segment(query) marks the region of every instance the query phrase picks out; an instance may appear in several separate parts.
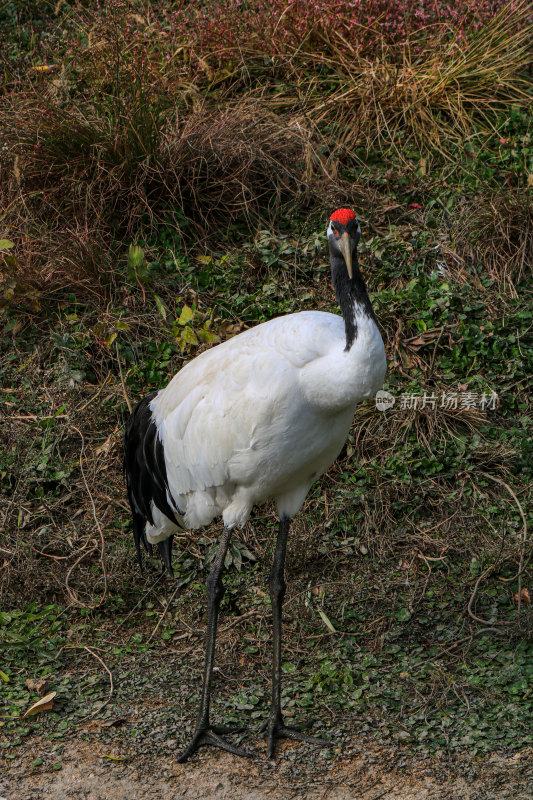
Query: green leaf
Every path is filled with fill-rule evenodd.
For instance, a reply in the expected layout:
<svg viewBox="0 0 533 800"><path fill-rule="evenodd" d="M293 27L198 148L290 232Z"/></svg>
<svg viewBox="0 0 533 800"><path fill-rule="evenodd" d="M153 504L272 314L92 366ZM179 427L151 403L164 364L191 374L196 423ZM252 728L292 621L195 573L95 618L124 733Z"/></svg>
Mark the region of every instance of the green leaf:
<svg viewBox="0 0 533 800"><path fill-rule="evenodd" d="M0 671L0 679L6 683L8 683L10 682L10 678L9 677L6 673L1 670Z"/></svg>
<svg viewBox="0 0 533 800"><path fill-rule="evenodd" d="M201 342L207 343L211 343L219 341L219 337L215 334L208 330L204 327L198 331L198 337Z"/></svg>
<svg viewBox="0 0 533 800"><path fill-rule="evenodd" d="M12 241L5 239L0 239L0 252L3 251L8 250L14 247L14 243Z"/></svg>
<svg viewBox="0 0 533 800"><path fill-rule="evenodd" d="M182 342L187 344L198 345L198 339L194 330L190 327L185 327L182 332L181 337Z"/></svg>
<svg viewBox="0 0 533 800"><path fill-rule="evenodd" d="M188 305L184 305L180 316L178 320L178 324L182 326L186 325L188 323L192 320L194 316L194 312Z"/></svg>
<svg viewBox="0 0 533 800"><path fill-rule="evenodd" d="M481 570L481 566L478 560L475 556L473 556L470 563L470 571L472 576L478 576Z"/></svg>
<svg viewBox="0 0 533 800"><path fill-rule="evenodd" d="M335 633L337 632L336 629L331 621L322 609L318 608L317 611L319 615L328 629L332 632Z"/></svg>
<svg viewBox="0 0 533 800"><path fill-rule="evenodd" d="M154 298L156 305L157 308L164 322L167 318L167 311L164 305L158 295L154 293Z"/></svg>
<svg viewBox="0 0 533 800"><path fill-rule="evenodd" d="M147 267L144 251L141 247L130 245L128 255L128 269L130 277L131 278L143 284L149 284L151 280Z"/></svg>
<svg viewBox="0 0 533 800"><path fill-rule="evenodd" d="M145 257L143 248L134 245L130 245L128 253L128 265L131 269L136 270L144 266L145 262Z"/></svg>
<svg viewBox="0 0 533 800"><path fill-rule="evenodd" d="M405 622L409 620L410 619L412 615L410 611L406 607L402 607L397 613L396 611L396 619L401 622Z"/></svg>

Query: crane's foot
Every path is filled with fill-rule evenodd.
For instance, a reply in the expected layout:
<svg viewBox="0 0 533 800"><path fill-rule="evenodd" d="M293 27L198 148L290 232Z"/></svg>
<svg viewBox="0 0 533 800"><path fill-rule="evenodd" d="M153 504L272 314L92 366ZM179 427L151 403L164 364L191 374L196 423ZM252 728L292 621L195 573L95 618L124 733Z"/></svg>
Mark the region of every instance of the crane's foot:
<svg viewBox="0 0 533 800"><path fill-rule="evenodd" d="M272 758L275 751L276 740L284 738L302 742L323 747L325 746L330 747L334 746L334 742L316 737L306 735L301 731L301 727L307 727L306 725L298 726L289 726L285 724L282 715L271 717L262 725L261 731L268 731L268 735L267 758Z"/></svg>
<svg viewBox="0 0 533 800"><path fill-rule="evenodd" d="M232 744L222 737L226 734L242 732L246 729L241 727L219 726L198 727L189 745L178 759L178 763L183 763L202 746L211 745L219 748L238 756L247 757L254 757L254 753L243 749Z"/></svg>

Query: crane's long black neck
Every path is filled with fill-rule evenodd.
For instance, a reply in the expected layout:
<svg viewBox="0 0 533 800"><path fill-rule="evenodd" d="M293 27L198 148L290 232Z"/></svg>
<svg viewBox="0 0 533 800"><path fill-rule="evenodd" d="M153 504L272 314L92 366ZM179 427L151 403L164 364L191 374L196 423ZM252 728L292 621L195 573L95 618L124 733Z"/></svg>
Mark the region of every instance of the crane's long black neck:
<svg viewBox="0 0 533 800"><path fill-rule="evenodd" d="M346 351L350 350L358 334L358 328L357 319L359 315L364 314L375 321L375 315L367 291L365 282L359 269L356 251L353 255L353 279L349 278L347 268L342 255L330 251L330 260L333 283L337 300L341 310L345 325L346 339Z"/></svg>

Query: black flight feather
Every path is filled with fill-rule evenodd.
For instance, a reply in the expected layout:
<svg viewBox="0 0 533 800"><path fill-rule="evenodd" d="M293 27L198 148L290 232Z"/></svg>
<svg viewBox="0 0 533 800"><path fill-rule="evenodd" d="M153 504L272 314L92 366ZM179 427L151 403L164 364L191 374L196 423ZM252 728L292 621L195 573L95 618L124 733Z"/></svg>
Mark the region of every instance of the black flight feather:
<svg viewBox="0 0 533 800"><path fill-rule="evenodd" d="M138 560L142 568L141 553L141 541L151 556L152 548L146 537L146 521L153 525L152 503L176 525L180 524L169 501L171 495L168 484L163 445L158 435L158 431L149 406L157 393L153 392L138 403L127 421L125 430L123 467L126 478L128 497L132 511L134 539ZM171 573L170 558L170 546L159 547L166 567ZM172 537L168 541L171 547Z"/></svg>

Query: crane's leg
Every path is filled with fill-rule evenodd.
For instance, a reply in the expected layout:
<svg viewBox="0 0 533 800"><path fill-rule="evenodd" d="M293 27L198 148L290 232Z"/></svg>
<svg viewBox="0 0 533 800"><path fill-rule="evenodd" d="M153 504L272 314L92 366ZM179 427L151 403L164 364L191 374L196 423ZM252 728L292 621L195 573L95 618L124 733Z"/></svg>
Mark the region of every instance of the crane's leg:
<svg viewBox="0 0 533 800"><path fill-rule="evenodd" d="M251 756L251 753L234 746L222 738L221 734L236 732L243 729L239 728L218 727L210 725L209 717L210 703L210 685L213 671L216 634L219 609L224 592L222 577L224 562L230 538L232 532L228 527L224 529L212 567L206 582L208 610L206 652L200 708L198 714L195 732L189 745L179 758L177 762L185 762L201 745L212 745L241 756Z"/></svg>
<svg viewBox="0 0 533 800"><path fill-rule="evenodd" d="M273 650L272 673L272 703L269 717L263 729L268 731L268 739L267 758L271 758L274 753L276 739L287 738L319 745L331 745L332 743L328 741L304 735L299 729L285 725L281 710L281 650L282 608L286 587L284 576L284 568L287 540L290 523L290 519L281 519L280 522L274 558L270 576L269 585L273 617Z"/></svg>

